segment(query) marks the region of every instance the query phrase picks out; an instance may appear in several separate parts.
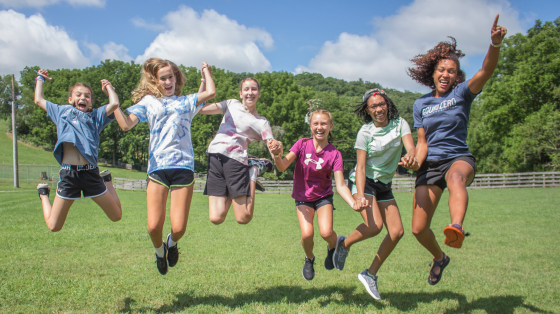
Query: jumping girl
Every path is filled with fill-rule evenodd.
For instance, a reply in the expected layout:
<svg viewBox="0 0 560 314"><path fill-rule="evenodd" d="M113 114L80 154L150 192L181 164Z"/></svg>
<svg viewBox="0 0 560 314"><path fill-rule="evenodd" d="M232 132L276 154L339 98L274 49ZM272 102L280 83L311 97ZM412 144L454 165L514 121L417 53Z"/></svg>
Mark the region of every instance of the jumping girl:
<svg viewBox="0 0 560 314"><path fill-rule="evenodd" d="M221 224L225 219L231 205L233 205L234 214L237 222L241 224L246 224L250 222L253 216L255 192L257 185L257 178L260 173L272 169L272 163L266 159L252 158L248 157L248 143L257 140L273 140L272 130L266 118L258 115L256 107L260 94L260 86L257 80L249 77L241 82L240 94L241 102L236 99L232 99L206 105L200 112L206 114L223 114L224 116L216 136L211 142L207 150L208 156L208 173L204 195L209 195L209 217L211 222L215 224Z"/></svg>
<svg viewBox="0 0 560 314"><path fill-rule="evenodd" d="M414 127L418 128L418 140L416 154L416 160L420 166L417 175L413 206L412 231L416 238L433 256L433 263L428 280L430 285L436 285L440 280L444 269L451 260L441 249L430 227L431 221L443 191L447 187L449 191L449 204L451 224L444 228L445 244L451 247L460 248L465 235L463 224L468 202L467 186L474 180L476 169L475 158L470 154L467 143L467 128L471 105L474 99L481 91L486 82L492 75L497 64L501 45L507 29L497 25L499 16L497 15L491 29L491 40L489 49L481 69L469 80L465 81L465 73L461 70L459 60L464 54L456 48L456 42L441 42L425 54L416 56L412 61L415 66L408 69L408 74L416 81L431 88L433 91L416 100L413 107Z"/></svg>
<svg viewBox="0 0 560 314"><path fill-rule="evenodd" d="M185 233L193 191L194 175L194 154L190 132L192 119L200 110L205 102L215 96L215 86L207 64L203 63L202 72L202 83L198 94L179 96L187 79L177 65L170 61L152 57L146 61L142 68L142 77L138 86L132 93L132 100L137 103L127 109L128 117L120 109L116 113L116 118L123 131L129 130L139 122L147 121L150 128L147 199L148 230L155 250L158 271L163 275L167 274L168 268L176 265L179 255L177 243ZM165 219L167 198L170 190L171 196L170 216L171 230L165 242L161 238Z"/></svg>
<svg viewBox="0 0 560 314"><path fill-rule="evenodd" d="M359 280L363 283L366 289L374 299L380 299L377 284L377 272L383 263L393 250L404 233L400 213L392 193L392 179L399 164L411 169L415 163L415 147L408 123L398 115L398 110L392 101L386 94L384 90L375 88L366 92L363 97L363 102L357 106L355 113L366 122L358 133L355 145L357 152L357 165L350 175L348 183L352 193L356 201L366 199L370 205L360 212L364 221L346 238L342 235L338 237L333 260L336 268L342 270L350 248L353 244L375 236L380 233L384 224L387 230L387 234L382 242L370 267L358 275ZM405 156L401 158L403 143L407 152Z"/></svg>
<svg viewBox="0 0 560 314"><path fill-rule="evenodd" d="M327 139L333 127L332 116L330 112L325 110L315 110L310 117L310 123L312 138L302 138L293 145L286 157L282 158L282 142L273 141L269 142L269 148L274 155L274 160L278 170L283 171L289 167L292 162L296 161L294 173L292 196L295 200L298 218L301 230L301 242L306 255L302 274L305 280L312 280L315 275L314 265L315 257L313 253L314 241L314 229L313 222L316 211L321 237L328 243L327 254L324 265L327 270L334 270L333 259L333 254L335 250L337 235L333 230L333 203L332 174L334 173L337 191L344 200L355 210L360 210L368 204L366 200L355 201L344 181L343 172L343 162L341 154Z"/></svg>
<svg viewBox="0 0 560 314"><path fill-rule="evenodd" d="M114 118L113 112L119 107L119 100L110 82L105 79L101 80L102 89L109 98L109 104L93 110L93 91L89 85L82 83L76 83L70 88L68 98L69 105L60 106L44 99L43 86L45 79L51 80L46 70L39 70L36 80L35 98L34 102L41 108L47 112L47 116L56 124L58 138L54 151L54 156L62 167L59 173L60 177L55 198L51 207L49 198L50 190L48 184L39 184L37 188L42 203L44 218L48 228L53 232L61 230L65 222L69 210L74 201L81 198L81 193L86 198L92 198L103 210L108 217L115 222L120 220L122 216L121 204L111 181L110 171L106 170L100 174L97 165L99 142L99 134Z"/></svg>

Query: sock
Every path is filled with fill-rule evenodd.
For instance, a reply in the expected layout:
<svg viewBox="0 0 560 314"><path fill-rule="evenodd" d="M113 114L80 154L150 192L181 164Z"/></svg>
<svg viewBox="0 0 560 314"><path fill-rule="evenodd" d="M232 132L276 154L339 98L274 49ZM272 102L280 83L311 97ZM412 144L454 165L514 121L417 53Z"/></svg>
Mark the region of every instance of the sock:
<svg viewBox="0 0 560 314"><path fill-rule="evenodd" d="M369 269L367 272L367 275L373 278L376 278L376 276L369 273Z"/></svg>
<svg viewBox="0 0 560 314"><path fill-rule="evenodd" d="M253 181L257 181L257 178L260 173L260 170L258 166L252 166L249 171L250 176L250 180Z"/></svg>
<svg viewBox="0 0 560 314"><path fill-rule="evenodd" d="M157 256L161 258L164 257L164 251L163 242L162 244L159 248L155 248L154 246L155 251Z"/></svg>
<svg viewBox="0 0 560 314"><path fill-rule="evenodd" d="M168 248L170 248L176 245L177 242L173 241L171 234L169 237L168 235L168 243L167 241Z"/></svg>

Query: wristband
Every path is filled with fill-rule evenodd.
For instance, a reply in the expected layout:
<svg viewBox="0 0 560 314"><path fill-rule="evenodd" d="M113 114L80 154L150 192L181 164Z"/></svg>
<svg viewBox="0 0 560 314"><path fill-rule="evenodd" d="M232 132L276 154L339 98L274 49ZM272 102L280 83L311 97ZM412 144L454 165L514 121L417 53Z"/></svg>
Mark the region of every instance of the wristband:
<svg viewBox="0 0 560 314"><path fill-rule="evenodd" d="M498 48L501 47L503 42L502 42L499 44L495 44L492 42L492 38L490 44L492 47Z"/></svg>
<svg viewBox="0 0 560 314"><path fill-rule="evenodd" d="M45 78L44 80L43 76L39 75L35 78L36 81L40 81L45 82Z"/></svg>
<svg viewBox="0 0 560 314"><path fill-rule="evenodd" d="M207 81L205 79L201 79L201 82L204 83Z"/></svg>

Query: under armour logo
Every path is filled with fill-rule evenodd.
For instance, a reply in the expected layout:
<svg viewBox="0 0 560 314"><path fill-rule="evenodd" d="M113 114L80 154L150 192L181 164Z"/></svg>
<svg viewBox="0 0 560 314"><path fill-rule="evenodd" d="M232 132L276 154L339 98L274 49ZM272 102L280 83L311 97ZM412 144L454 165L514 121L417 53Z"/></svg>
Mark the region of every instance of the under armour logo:
<svg viewBox="0 0 560 314"><path fill-rule="evenodd" d="M319 161L314 161L316 160L311 159L311 155L313 154L306 154L306 160L304 160L305 165L308 165L310 161L311 162L316 164L316 168L317 170L322 169L322 168L321 164L325 161L321 158L319 158Z"/></svg>

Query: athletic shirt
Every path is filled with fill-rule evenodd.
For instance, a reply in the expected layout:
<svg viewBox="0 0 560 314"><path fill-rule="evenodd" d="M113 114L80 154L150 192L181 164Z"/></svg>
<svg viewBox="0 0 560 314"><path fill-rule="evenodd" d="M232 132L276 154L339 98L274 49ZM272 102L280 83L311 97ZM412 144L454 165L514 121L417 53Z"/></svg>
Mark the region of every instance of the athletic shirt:
<svg viewBox="0 0 560 314"><path fill-rule="evenodd" d="M193 117L198 113L205 103L196 106L198 94L190 94L192 95L165 97L159 98L149 95L145 96L136 104L130 107L126 110L128 114L133 114L137 116L140 122L148 122L150 130L148 173L164 169L187 169L194 172L194 151L192 145L191 134L190 130Z"/></svg>
<svg viewBox="0 0 560 314"><path fill-rule="evenodd" d="M400 118L389 120L388 126L383 127L376 127L373 122L363 125L359 131L356 140L354 148L366 151L367 155L366 166L366 177L374 180L378 180L386 184L391 182L400 160L403 145L402 138L404 135L411 134L410 128L406 120ZM355 167L350 176L350 180L355 182Z"/></svg>
<svg viewBox="0 0 560 314"><path fill-rule="evenodd" d="M115 119L114 113L107 117L106 105L96 109L91 112L83 112L70 105L65 105L59 106L49 101L46 101L47 116L54 122L57 128L57 135L58 139L53 154L57 161L62 165L63 153L63 147L62 143L66 142L71 143L75 146L83 157L92 165L97 166L98 151L99 143L99 134L109 123Z"/></svg>
<svg viewBox="0 0 560 314"><path fill-rule="evenodd" d="M330 143L321 151L317 153L312 139L306 138L301 138L290 148L290 152L296 153L297 158L295 164L293 183L293 190L292 197L297 201L308 202L312 202L329 195L333 194L332 187L332 174L336 171L343 171L343 160L340 152Z"/></svg>
<svg viewBox="0 0 560 314"><path fill-rule="evenodd" d="M477 94L473 94L468 87L468 81L459 84L448 93L438 98L432 96L432 93L427 94L416 100L413 106L414 127L419 128L424 128L428 147L428 160L437 160L457 157L461 155L470 154L467 143L467 127L469 119L470 109L473 101Z"/></svg>
<svg viewBox="0 0 560 314"><path fill-rule="evenodd" d="M265 117L257 117L247 111L242 103L235 99L232 99L220 102L222 114L224 114L219 130L207 149L207 153L218 153L233 159L247 165L248 161L247 149L250 142L257 140L262 140L273 139L272 131L269 123Z"/></svg>

